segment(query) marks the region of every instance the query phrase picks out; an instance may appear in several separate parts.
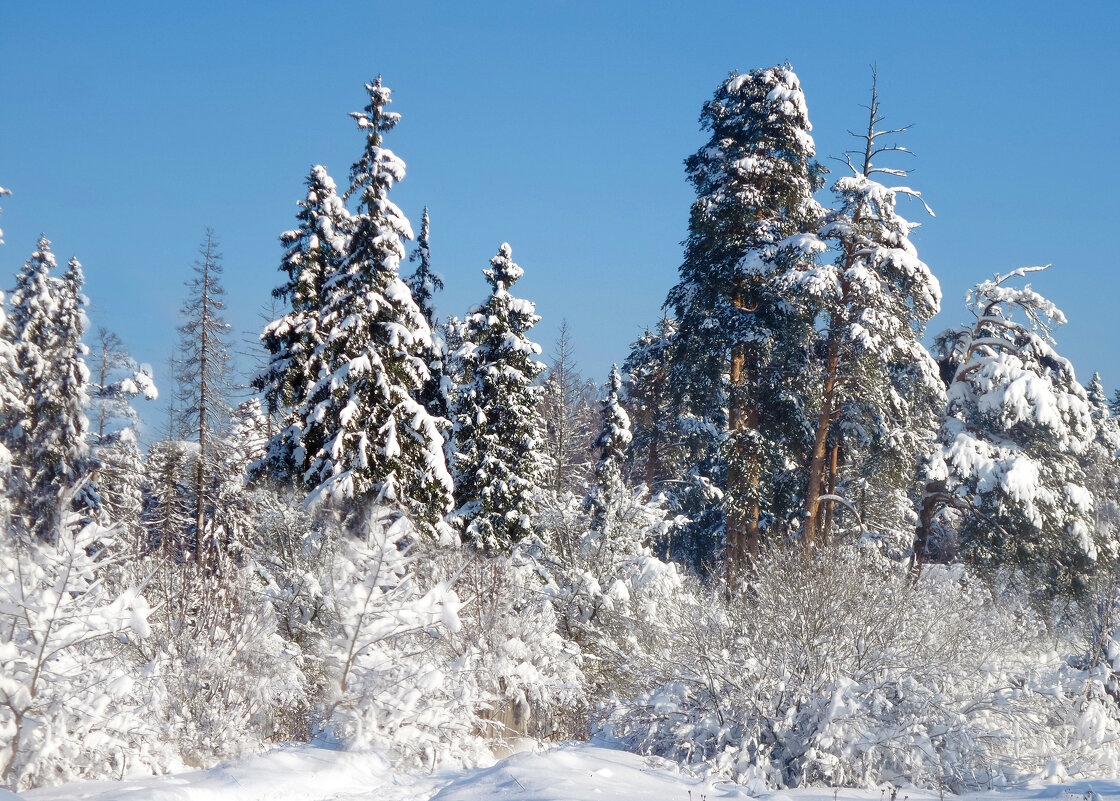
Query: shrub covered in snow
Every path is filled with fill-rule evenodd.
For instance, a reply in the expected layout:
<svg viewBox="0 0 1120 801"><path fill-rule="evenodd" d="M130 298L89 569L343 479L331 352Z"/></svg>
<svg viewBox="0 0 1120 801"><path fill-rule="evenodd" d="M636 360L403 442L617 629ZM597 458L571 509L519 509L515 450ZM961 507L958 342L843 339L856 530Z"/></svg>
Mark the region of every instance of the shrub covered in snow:
<svg viewBox="0 0 1120 801"><path fill-rule="evenodd" d="M1089 775L1116 760L1116 706L1111 698L1086 692L1088 674L1064 662L1046 639L1045 626L1028 610L997 602L988 589L959 566L927 568L916 581L875 551L841 547L820 558L814 552L777 550L761 556L749 587L701 589L678 596L673 649L648 667L662 678L657 689L617 704L607 729L633 749L711 765L716 771L760 788L806 785L874 786L886 781L962 789L1005 782L1058 765Z"/></svg>
<svg viewBox="0 0 1120 801"><path fill-rule="evenodd" d="M51 542L5 534L0 537L0 784L20 789L78 778L113 777L145 760L144 742L156 736L130 699L129 663L122 656L122 644L148 635L148 605L133 586L113 593L107 581L110 564L105 555L113 532L92 524L79 528L71 520L59 527Z"/></svg>

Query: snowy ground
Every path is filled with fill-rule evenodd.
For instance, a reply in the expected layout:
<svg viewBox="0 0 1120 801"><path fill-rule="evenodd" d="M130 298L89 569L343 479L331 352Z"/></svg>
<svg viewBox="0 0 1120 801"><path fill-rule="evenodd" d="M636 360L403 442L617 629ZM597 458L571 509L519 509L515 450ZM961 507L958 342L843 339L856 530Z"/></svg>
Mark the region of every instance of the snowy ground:
<svg viewBox="0 0 1120 801"><path fill-rule="evenodd" d="M591 744L566 744L541 753L519 753L486 769L438 771L431 775L394 772L379 754L346 752L308 745L282 747L268 754L233 762L209 770L112 782L85 782L26 792L21 797L27 801L351 801L711 801L749 798L744 788L720 782L705 781L680 770L676 765ZM1120 782L1111 781L1065 785L1030 785L1020 789L961 795L960 801L1092 801L1090 791L1101 801L1120 799ZM889 795L883 791L809 789L768 794L765 801L887 801ZM896 801L935 801L937 793L901 789ZM0 801L10 797L0 790Z"/></svg>

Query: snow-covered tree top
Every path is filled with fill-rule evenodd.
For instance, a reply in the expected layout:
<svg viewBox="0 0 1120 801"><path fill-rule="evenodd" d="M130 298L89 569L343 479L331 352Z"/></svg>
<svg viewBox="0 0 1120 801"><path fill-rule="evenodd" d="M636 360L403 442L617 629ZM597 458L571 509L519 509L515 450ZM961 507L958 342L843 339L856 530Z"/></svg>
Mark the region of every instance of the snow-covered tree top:
<svg viewBox="0 0 1120 801"><path fill-rule="evenodd" d="M496 256L491 259L491 267L483 271L496 294L509 289L524 275L523 269L512 261L512 249L508 243L502 243Z"/></svg>

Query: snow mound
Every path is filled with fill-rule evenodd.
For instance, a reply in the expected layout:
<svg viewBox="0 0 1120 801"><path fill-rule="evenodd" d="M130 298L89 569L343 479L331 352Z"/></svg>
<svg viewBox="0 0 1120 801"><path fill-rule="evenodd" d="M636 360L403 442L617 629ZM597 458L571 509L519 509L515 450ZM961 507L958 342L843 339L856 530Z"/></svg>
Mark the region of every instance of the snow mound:
<svg viewBox="0 0 1120 801"><path fill-rule="evenodd" d="M27 801L276 801L311 801L345 798L358 794L362 798L426 798L435 789L430 786L415 788L417 780L392 770L384 757L374 751L350 752L309 745L293 745L279 748L266 754L234 761L209 769L156 777L146 777L113 781L81 782L24 792L22 797Z"/></svg>
<svg viewBox="0 0 1120 801"><path fill-rule="evenodd" d="M745 799L751 797L743 787L725 783L714 784L683 773L675 763L588 744L562 746L542 753L519 753L487 769L465 773L440 790L430 801L571 801L575 799L595 799L599 801L664 801L668 799L699 799Z"/></svg>

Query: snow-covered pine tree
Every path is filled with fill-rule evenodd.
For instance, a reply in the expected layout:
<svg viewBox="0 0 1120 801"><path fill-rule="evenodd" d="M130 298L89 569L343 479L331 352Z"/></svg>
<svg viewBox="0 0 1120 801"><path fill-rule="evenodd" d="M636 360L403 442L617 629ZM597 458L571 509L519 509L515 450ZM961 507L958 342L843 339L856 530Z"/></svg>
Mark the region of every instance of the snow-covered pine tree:
<svg viewBox="0 0 1120 801"><path fill-rule="evenodd" d="M229 327L223 317L225 293L220 281L223 268L214 231L208 227L194 269L195 277L187 283L188 293L181 312L185 322L179 327L182 357L178 366L181 408L181 429L197 447L194 483L194 518L197 558L202 559L204 552L212 556L213 543L207 541L207 516L213 513L212 474L221 457L221 440L229 421L230 355L228 343Z"/></svg>
<svg viewBox="0 0 1120 801"><path fill-rule="evenodd" d="M164 440L155 443L149 448L143 467L143 504L142 521L147 533L144 549L162 550L164 556L174 561L191 558L187 533L197 509L194 495L193 454L188 451L189 443L176 440Z"/></svg>
<svg viewBox="0 0 1120 801"><path fill-rule="evenodd" d="M916 565L928 560L934 521L947 506L961 513L957 537L964 557L979 564L1005 564L1037 569L1054 586L1076 587L1098 560L1114 556L1117 543L1099 540L1093 526L1093 501L1080 460L1094 437L1091 411L1084 388L1076 381L1072 365L1054 350L1050 330L1066 320L1059 308L1027 285L1019 288L1008 282L1045 268L1021 268L979 284L968 294L967 305L975 321L940 333L935 339L943 368L951 376L937 444L925 470L926 480L915 547Z"/></svg>
<svg viewBox="0 0 1120 801"><path fill-rule="evenodd" d="M281 234L280 240L285 249L280 268L286 280L272 291L274 298L288 303L288 311L266 327L260 338L270 357L267 366L252 382L262 392L268 412L281 417L280 430L271 438L265 460L258 468L280 482L302 484L310 459L324 443L305 440L305 421L314 414L314 407L327 399L329 387L319 384L323 343L330 332L320 328L326 283L341 266L348 248L347 230L350 215L325 167L315 164L306 179L307 193L299 203L298 228Z"/></svg>
<svg viewBox="0 0 1120 801"><path fill-rule="evenodd" d="M1095 372L1086 390L1093 427L1093 441L1082 458L1082 464L1086 477L1086 485L1092 494L1094 501L1093 509L1094 527L1098 541L1120 544L1120 439L1120 423L1111 412L1107 396L1100 375Z"/></svg>
<svg viewBox="0 0 1120 801"><path fill-rule="evenodd" d="M617 365L612 365L606 388L607 393L601 404L600 417L600 431L593 444L599 456L594 472L594 483L586 498L586 506L591 512L591 529L606 535L609 530L609 515L627 489L623 474L626 452L632 440L629 416L619 401L622 382Z"/></svg>
<svg viewBox="0 0 1120 801"><path fill-rule="evenodd" d="M678 320L676 391L717 436L726 468L727 561L730 569L740 566L759 546L767 473L788 460L781 447L797 445L790 431L798 430L800 421L790 419L787 382L797 377L803 348L811 330L812 315L792 298L784 276L803 257L794 251L778 248L788 238L814 229L822 213L812 194L822 183L822 169L814 160L814 147L803 91L789 64L729 76L701 112L701 126L712 133L708 141L686 161L688 176L696 191L679 283L670 292L666 302Z"/></svg>
<svg viewBox="0 0 1120 801"><path fill-rule="evenodd" d="M130 401L139 395L150 401L159 396L149 367L138 365L125 350L122 342L116 334L101 327L97 330L92 360L94 369L89 393L95 424L91 429L92 453L97 466L94 476L101 514L100 519L104 524L120 526L123 534L115 539L137 553L143 548L141 518L143 507L143 465L135 430L140 418Z"/></svg>
<svg viewBox="0 0 1120 801"><path fill-rule="evenodd" d="M400 115L387 110L391 92L379 79L366 85L370 99L364 111L351 114L366 134L365 149L352 168L349 195L359 195L359 210L351 217L349 250L343 264L326 282L327 299L318 325L328 334L317 350L322 368L312 394L327 392L304 422L303 434L310 464L303 477L312 490L311 501L345 506L358 500L393 505L412 516L422 529L431 530L452 506L452 482L447 470L439 421L412 397L430 376L425 357L432 349L432 332L398 271L406 252L401 238L412 238L410 222L389 197L390 188L405 175L405 163L382 145L382 136L396 125Z"/></svg>
<svg viewBox="0 0 1120 801"><path fill-rule="evenodd" d="M940 310L941 291L936 279L919 257L908 236L917 225L897 214L898 197L920 198L920 194L906 187L886 187L874 179L875 175L906 176L906 171L873 165L876 156L905 149L883 143L883 138L906 130L881 130L877 83L873 83L867 131L859 136L861 148L846 157L852 175L839 179L833 187L840 206L824 218L819 240L809 246L824 251L829 240L837 256L831 264L813 266L799 277L802 288L817 300L824 323L818 352L823 352L823 376L812 400L817 409L812 446L807 462L802 533L805 542L828 538L833 502L820 503L821 495L836 494L841 451L846 451L848 473L873 486L877 494L893 487L902 501L891 505L905 508L914 478L917 456L925 452L936 431L936 412L943 404L943 387L936 364L920 341L925 323Z"/></svg>
<svg viewBox="0 0 1120 801"><path fill-rule="evenodd" d="M565 492L582 494L593 467L592 447L597 425L596 414L597 388L593 382L583 379L576 364L567 322L562 321L553 352L552 361L544 381L541 399L541 412L545 449L549 462L548 488L558 494Z"/></svg>
<svg viewBox="0 0 1120 801"><path fill-rule="evenodd" d="M155 400L159 396L150 368L145 365L140 365L127 353L121 340L116 334L100 326L96 333L95 345L91 355L93 373L88 392L96 422L96 430L91 431L95 445L111 433L115 426L133 427L139 422L139 416L131 404L132 399L142 395L147 400Z"/></svg>
<svg viewBox="0 0 1120 801"><path fill-rule="evenodd" d="M512 259L511 247L504 242L484 273L493 290L486 303L470 312L462 326L463 342L455 355L462 372L462 382L457 388L453 413L455 453L453 464L459 508L454 516L470 543L489 552L503 552L532 532L532 519L535 509L534 496L545 480L547 466L543 452L538 404L541 390L534 382L546 367L536 359L542 348L528 339L527 333L539 320L532 302L511 296L509 290L524 273Z"/></svg>
<svg viewBox="0 0 1120 801"><path fill-rule="evenodd" d="M101 519L108 525L119 527L120 532L116 539L135 555L141 553L146 546L146 537L142 537L143 492L144 474L143 461L134 429L130 427L125 427L102 436L94 452L98 464L97 475L97 490L100 503Z"/></svg>
<svg viewBox="0 0 1120 801"><path fill-rule="evenodd" d="M88 483L95 464L91 456L87 438L89 426L85 411L88 404L89 371L83 357L88 355L88 347L81 341L87 326L86 307L89 301L82 293L84 278L80 264L76 258L71 258L61 280L59 311L57 320L58 334L57 348L51 356L59 373L59 415L57 422L59 430L53 434L54 445L43 448L55 452L60 460L58 467L57 482L60 495L68 489L82 487L74 496L77 503L92 508L97 505L96 495Z"/></svg>
<svg viewBox="0 0 1120 801"><path fill-rule="evenodd" d="M698 569L710 567L713 554L718 551L723 534L723 518L719 511L723 471L718 456L716 426L694 412L687 395L678 392L684 382L674 382L677 325L671 317L664 316L653 331L648 329L633 344L624 365L624 403L631 417L633 438L627 456L628 476L636 484L644 484L651 496L665 496L670 510L687 518L687 523L669 529L670 540L654 544L660 553L688 562Z"/></svg>
<svg viewBox="0 0 1120 801"><path fill-rule="evenodd" d="M643 482L653 491L666 477L667 462L673 461L665 454L675 440L669 428L676 419L669 411L668 383L672 364L676 326L672 318L665 316L658 322L656 331L646 330L632 345L623 367L625 375L624 396L631 416L633 433L628 459L634 480Z"/></svg>
<svg viewBox="0 0 1120 801"><path fill-rule="evenodd" d="M17 527L21 530L48 541L57 533L64 510L59 506L65 495L86 506L95 504L95 497L74 491L87 480L93 467L86 438L88 422L84 412L88 371L82 358L86 351L81 341L85 325L83 278L78 260L72 258L64 275L58 279L49 274L57 265L48 240L41 236L38 247L17 277L8 324L8 337L14 344L23 408L6 417L3 436L14 463L11 478Z"/></svg>
<svg viewBox="0 0 1120 801"><path fill-rule="evenodd" d="M16 530L26 532L33 522L28 513L32 502L31 463L33 413L38 414L41 407L37 399L42 397L48 382L48 365L43 349L53 347L55 335L53 321L57 313L58 301L52 285L56 280L50 274L58 265L45 236L40 236L37 247L16 277L16 284L10 298L10 314L6 316L4 337L12 346L13 375L16 381L10 404L5 407L2 431L4 445L12 461L8 484L12 506L12 522Z"/></svg>
<svg viewBox="0 0 1120 801"><path fill-rule="evenodd" d="M416 246L409 258L418 264L416 270L406 281L421 312L431 331L431 348L426 357L429 375L422 388L416 395L417 400L433 415L444 420L450 417L450 383L445 374L445 362L447 358L447 347L434 305L434 293L444 289L444 281L441 275L431 268L429 210L425 206ZM451 427L448 422L445 432Z"/></svg>
<svg viewBox="0 0 1120 801"><path fill-rule="evenodd" d="M11 456L3 429L10 421L19 419L22 414L23 400L17 375L18 369L15 347L11 338L12 332L8 325L4 293L0 292L0 525L7 529L10 521L11 509L11 498L8 489L8 480L11 467ZM10 190L0 187L0 197L11 194ZM0 228L0 244L3 244L3 232Z"/></svg>

